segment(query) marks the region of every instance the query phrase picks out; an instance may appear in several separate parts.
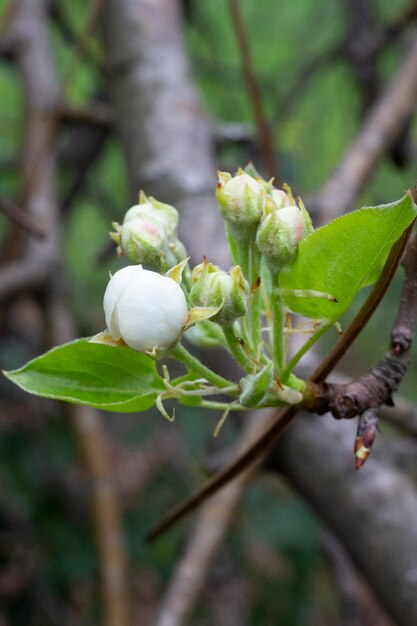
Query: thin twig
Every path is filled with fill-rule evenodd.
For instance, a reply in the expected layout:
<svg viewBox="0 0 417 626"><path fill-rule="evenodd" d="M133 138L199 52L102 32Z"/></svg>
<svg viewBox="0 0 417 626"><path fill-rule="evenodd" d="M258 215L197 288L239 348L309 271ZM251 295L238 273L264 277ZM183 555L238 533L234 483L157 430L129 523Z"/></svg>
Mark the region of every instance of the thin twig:
<svg viewBox="0 0 417 626"><path fill-rule="evenodd" d="M261 93L253 66L249 42L240 9L239 0L228 0L229 9L231 14L233 26L239 50L244 77L254 116L258 131L260 148L269 176L274 177L276 186L280 186L280 179L278 173L272 140L272 136L264 110Z"/></svg>
<svg viewBox="0 0 417 626"><path fill-rule="evenodd" d="M392 405L392 395L397 389L407 370L410 360L410 351L414 334L417 314L417 239L415 235L409 242L403 261L405 276L403 291L397 315L391 335L390 349L368 373L346 384L334 383L324 383L315 387L314 392L315 398L310 409L321 415L329 411L337 418L352 418L362 414L369 408L377 408L383 404Z"/></svg>
<svg viewBox="0 0 417 626"><path fill-rule="evenodd" d="M330 49L319 51L302 66L277 105L277 109L272 120L271 127L272 131L281 124L291 110L292 114L297 103L302 101L301 97L319 71L336 62L343 61L349 44L349 38L345 36L342 41L335 43ZM394 44L407 27L411 25L417 18L417 1L413 0L407 8L390 22L384 25L372 35L368 33L366 45L368 56L375 56L381 51Z"/></svg>
<svg viewBox="0 0 417 626"><path fill-rule="evenodd" d="M63 91L66 92L67 87L74 81L74 77L77 69L77 65L81 62L83 56L88 50L91 55L91 49L89 44L91 34L97 26L101 13L104 7L105 0L94 0L91 4L89 12L83 28L79 34L73 46L71 57L64 75L63 84ZM100 65L100 60L96 58L96 62Z"/></svg>
<svg viewBox="0 0 417 626"><path fill-rule="evenodd" d="M114 120L113 112L110 106L103 102L93 102L95 103L87 106L65 105L62 106L60 112L61 118L63 122L78 122L90 124L94 126L103 126L107 127L112 125Z"/></svg>
<svg viewBox="0 0 417 626"><path fill-rule="evenodd" d="M4 196L0 196L0 211L6 215L16 224L29 234L39 239L45 238L47 234L45 230L27 213L10 200Z"/></svg>

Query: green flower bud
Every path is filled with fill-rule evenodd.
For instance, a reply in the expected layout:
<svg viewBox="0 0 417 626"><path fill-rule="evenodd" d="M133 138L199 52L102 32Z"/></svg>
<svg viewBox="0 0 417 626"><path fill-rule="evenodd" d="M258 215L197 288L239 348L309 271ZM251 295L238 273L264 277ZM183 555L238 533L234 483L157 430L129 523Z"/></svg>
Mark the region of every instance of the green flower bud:
<svg viewBox="0 0 417 626"><path fill-rule="evenodd" d="M176 260L176 262L179 262L184 260L189 257L186 249L184 245L180 240L176 239L175 240L169 243L169 247Z"/></svg>
<svg viewBox="0 0 417 626"><path fill-rule="evenodd" d="M210 319L223 326L229 326L238 318L246 315L248 309L249 287L239 266L233 267L228 274L210 263L205 262L194 268L192 276L193 284L191 291L191 301L194 306L213 307L223 305L219 312Z"/></svg>
<svg viewBox="0 0 417 626"><path fill-rule="evenodd" d="M220 212L225 220L228 223L233 234L238 241L246 241L253 233L262 216L263 205L265 196L265 192L261 183L250 176L240 169L236 176L232 177L229 173L218 172L219 180L216 190L216 195L219 205Z"/></svg>
<svg viewBox="0 0 417 626"><path fill-rule="evenodd" d="M148 217L135 217L124 223L121 230L120 241L120 245L121 253L126 255L132 263L145 265L155 271L162 273L171 266L175 264L175 260L169 249L169 244L167 232L164 223L159 220Z"/></svg>
<svg viewBox="0 0 417 626"><path fill-rule="evenodd" d="M279 272L292 260L297 252L299 244L313 229L310 217L301 201L299 206L293 204L281 207L276 206L285 200L281 195L276 194L270 196L270 202L267 202L265 214L258 228L256 236L256 243L272 272Z"/></svg>
<svg viewBox="0 0 417 626"><path fill-rule="evenodd" d="M135 205L128 210L124 217L123 224L124 224L138 217L157 219L164 223L170 241L176 238L179 219L178 211L170 205L158 201L152 197L147 197L143 191L141 191L139 197L139 204Z"/></svg>
<svg viewBox="0 0 417 626"><path fill-rule="evenodd" d="M153 198L149 198L141 191L139 197L139 204L133 206L126 212L122 225L113 222L114 232L110 233L111 238L118 244L118 254L127 256L132 263L143 264L156 271L162 273L188 256L183 245L177 238L177 230L179 217L176 208L160 202Z"/></svg>

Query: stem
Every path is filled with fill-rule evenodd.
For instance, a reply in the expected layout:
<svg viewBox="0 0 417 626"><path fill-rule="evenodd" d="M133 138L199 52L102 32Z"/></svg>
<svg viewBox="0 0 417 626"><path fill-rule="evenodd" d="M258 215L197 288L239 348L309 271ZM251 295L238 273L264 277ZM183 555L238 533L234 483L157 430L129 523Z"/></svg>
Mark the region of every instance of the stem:
<svg viewBox="0 0 417 626"><path fill-rule="evenodd" d="M299 361L304 355L316 342L333 324L333 322L329 322L322 325L304 344L300 349L294 356L288 364L281 377L283 383L284 383L293 370L296 365Z"/></svg>
<svg viewBox="0 0 417 626"><path fill-rule="evenodd" d="M216 323L209 320L203 320L199 322L202 328L205 328L208 333L214 339L218 341L221 346L226 346L226 343L224 333L221 327Z"/></svg>
<svg viewBox="0 0 417 626"><path fill-rule="evenodd" d="M285 318L283 300L281 296L277 294L277 290L279 289L280 279L279 273L271 273L272 279L272 295L271 302L272 324L272 357L278 374L280 375L285 366L285 357L284 330L284 324Z"/></svg>
<svg viewBox="0 0 417 626"><path fill-rule="evenodd" d="M260 313L260 285L254 287L255 282L259 276L260 263L259 252L254 242L253 242L251 246L250 262L251 270L251 277L250 290L255 289L251 294L250 306L251 320L251 327L253 343L255 350L258 350L258 346L262 344L261 324Z"/></svg>
<svg viewBox="0 0 417 626"><path fill-rule="evenodd" d="M182 344L178 342L169 350L168 355L181 361L190 370L197 374L201 377L204 378L213 385L220 388L225 388L233 386L234 383L219 375L206 366L196 357L191 354Z"/></svg>
<svg viewBox="0 0 417 626"><path fill-rule="evenodd" d="M229 348L232 354L238 363L249 373L253 372L255 365L248 355L245 350L239 342L234 330L233 325L232 325L223 329Z"/></svg>
<svg viewBox="0 0 417 626"><path fill-rule="evenodd" d="M252 285L252 254L251 252L254 246L254 234L245 243L237 242L238 261L244 275L249 284L250 289ZM249 309L248 314L239 320L240 330L241 335L249 349L252 351L256 348L253 346L251 308L251 303L249 303Z"/></svg>
<svg viewBox="0 0 417 626"><path fill-rule="evenodd" d="M211 401L206 400L202 399L201 403L199 405L200 407L217 410L223 410L228 409L231 411L237 411L248 410L240 404L235 403L231 403Z"/></svg>
<svg viewBox="0 0 417 626"><path fill-rule="evenodd" d="M182 394L178 401L180 401L182 397L200 397L214 395L226 394L235 395L239 395L240 389L238 384L222 388L220 392L218 387L214 388L202 389L188 390L181 388L176 389L175 386L168 388L168 391L176 392ZM176 398L174 395L172 397Z"/></svg>

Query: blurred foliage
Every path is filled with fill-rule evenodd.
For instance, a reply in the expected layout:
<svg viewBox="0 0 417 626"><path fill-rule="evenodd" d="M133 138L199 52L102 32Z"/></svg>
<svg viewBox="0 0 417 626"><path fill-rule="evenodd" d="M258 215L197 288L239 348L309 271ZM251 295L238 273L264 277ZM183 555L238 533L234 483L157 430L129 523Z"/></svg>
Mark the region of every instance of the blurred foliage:
<svg viewBox="0 0 417 626"><path fill-rule="evenodd" d="M346 59L336 58L324 62L279 118L276 114L307 60L334 47L346 33L346 15L343 3L330 0L302 0L288 2L241 0L241 4L276 149L281 176L299 190L314 191L330 174L358 129L360 95ZM88 599L84 617L95 617L88 601L97 600L97 560L86 507L89 491L80 474L76 500L62 487L79 465L79 456L70 426L49 410L47 421L28 426L1 424L0 473L7 500L16 501L36 534L34 541L41 569L45 570L49 592L64 603L73 603L83 613L76 586L84 586ZM268 481L260 480L250 490L225 548L236 576L250 586L251 624L297 626L313 624L337 623L337 605L330 572L322 557L319 525L307 507L281 484L277 490ZM132 571L152 568L155 598L161 597L163 582L170 578L187 529L180 527L149 548L142 538L155 518L202 481L204 448L214 448L211 437L216 420L185 409L174 426L162 423L161 416L135 417L102 415L115 440L137 449L174 428L180 432L182 460L161 468L125 511L125 528ZM111 137L88 173L86 184L64 216L64 250L73 304L83 336L97 332L104 326L101 301L109 270L119 266L114 254L98 260L107 244L111 221L120 219L130 202L122 154L115 138ZM187 42L197 82L209 114L218 122L239 122L253 128L251 112L225 0L191 3L191 15L186 28ZM103 92L106 83L99 65L104 57L100 40L90 37L87 57L74 61L74 37L83 30L90 5L82 0L59 0L69 30L66 36L56 24L51 28L54 58L70 104L87 104ZM0 64L0 192L19 202L19 166L24 110L19 79L12 64ZM370 344L382 352L380 329L391 325L400 289L398 280L374 320L345 364L347 370L360 374L379 354L370 353ZM364 192L359 204L376 204L398 199L414 180L413 168L397 169L387 157ZM14 368L17 354L34 349L30 340L25 349L12 334L0 348L1 365ZM406 39L384 51L379 64L384 81L394 72ZM64 155L69 133L63 133L59 148L62 164L59 188L64 199L74 177L74 167L66 164ZM234 168L250 156L245 148L224 146L218 157L222 167ZM392 18L409 5L407 0L375 2L379 24ZM11 626L36 623L25 621L13 598L7 603ZM220 446L235 438L232 418L222 432ZM415 365L402 389L415 394ZM259 545L266 544L272 555L273 565L259 557ZM9 526L0 501L0 531ZM5 238L11 229L2 216L0 232ZM197 623L208 623L202 610ZM6 0L0 0L0 16L6 7ZM35 403L34 414L44 408Z"/></svg>

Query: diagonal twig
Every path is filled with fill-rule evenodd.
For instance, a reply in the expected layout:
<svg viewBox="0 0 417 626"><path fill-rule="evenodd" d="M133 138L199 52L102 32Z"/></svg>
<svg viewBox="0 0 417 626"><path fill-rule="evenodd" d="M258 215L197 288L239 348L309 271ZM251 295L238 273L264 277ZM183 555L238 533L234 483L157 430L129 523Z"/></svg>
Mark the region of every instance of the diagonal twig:
<svg viewBox="0 0 417 626"><path fill-rule="evenodd" d="M276 186L280 185L271 133L264 109L260 88L253 68L250 47L238 0L228 0L228 3L240 55L244 77L254 116L258 131L260 148L269 176L274 178Z"/></svg>
<svg viewBox="0 0 417 626"><path fill-rule="evenodd" d="M39 239L46 237L47 233L36 221L31 218L31 216L10 200L4 196L0 196L0 211L9 217L13 222L19 226L29 234Z"/></svg>

